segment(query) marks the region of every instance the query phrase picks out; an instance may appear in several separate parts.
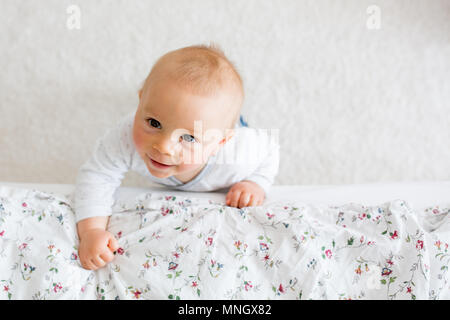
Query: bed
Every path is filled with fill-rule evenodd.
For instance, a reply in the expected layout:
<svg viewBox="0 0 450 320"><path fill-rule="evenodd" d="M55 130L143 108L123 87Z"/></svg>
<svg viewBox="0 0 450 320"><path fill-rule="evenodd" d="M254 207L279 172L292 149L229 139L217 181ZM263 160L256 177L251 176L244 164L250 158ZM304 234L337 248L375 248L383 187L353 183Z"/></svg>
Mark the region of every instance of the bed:
<svg viewBox="0 0 450 320"><path fill-rule="evenodd" d="M72 205L73 185L0 182L0 299L257 299L450 299L450 286L448 269L450 258L450 182L418 182L325 186L274 186L262 206L238 209L224 206L226 191L207 193L177 191L161 187L140 188L122 187L118 189L108 228L118 239L120 247L113 262L95 272L81 268L77 253L78 240Z"/></svg>

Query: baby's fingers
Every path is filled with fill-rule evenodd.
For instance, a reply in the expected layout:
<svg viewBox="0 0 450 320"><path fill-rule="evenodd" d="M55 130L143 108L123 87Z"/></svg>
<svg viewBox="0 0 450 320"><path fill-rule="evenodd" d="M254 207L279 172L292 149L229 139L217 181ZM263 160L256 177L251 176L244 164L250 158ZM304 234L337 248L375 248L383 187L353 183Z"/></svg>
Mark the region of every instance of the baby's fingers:
<svg viewBox="0 0 450 320"><path fill-rule="evenodd" d="M247 206L250 200L251 194L247 193L241 193L239 203L239 208L242 208Z"/></svg>
<svg viewBox="0 0 450 320"><path fill-rule="evenodd" d="M104 262L108 263L111 262L114 258L114 254L110 250L106 250L106 251L101 254L100 253L100 257Z"/></svg>
<svg viewBox="0 0 450 320"><path fill-rule="evenodd" d="M254 195L252 195L249 202L248 206L255 206L259 205L259 199Z"/></svg>
<svg viewBox="0 0 450 320"><path fill-rule="evenodd" d="M113 236L109 239L108 246L109 247L111 251L116 252L119 247L119 245L117 239Z"/></svg>
<svg viewBox="0 0 450 320"><path fill-rule="evenodd" d="M83 268L89 270L94 270L98 268L89 260L85 261L84 261L80 259L81 264Z"/></svg>
<svg viewBox="0 0 450 320"><path fill-rule="evenodd" d="M95 257L91 259L91 260L94 265L98 268L102 268L106 263L103 260L103 259L98 256Z"/></svg>
<svg viewBox="0 0 450 320"><path fill-rule="evenodd" d="M233 207L237 207L239 202L240 194L241 196L241 191L234 191L226 197L228 197L228 202L227 202L229 206Z"/></svg>

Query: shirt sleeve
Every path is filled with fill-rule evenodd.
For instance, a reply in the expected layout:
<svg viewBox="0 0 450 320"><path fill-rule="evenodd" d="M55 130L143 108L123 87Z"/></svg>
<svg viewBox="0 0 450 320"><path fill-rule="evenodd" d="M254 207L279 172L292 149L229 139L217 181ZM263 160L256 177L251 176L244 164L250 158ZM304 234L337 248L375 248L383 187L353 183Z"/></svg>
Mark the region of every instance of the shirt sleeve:
<svg viewBox="0 0 450 320"><path fill-rule="evenodd" d="M74 193L74 206L76 222L88 218L99 216L109 216L112 214L111 210L114 203L114 194L117 188L120 186L125 174L131 168L131 126L130 119L127 117L96 141L92 155L80 168L77 175Z"/></svg>
<svg viewBox="0 0 450 320"><path fill-rule="evenodd" d="M266 194L269 192L270 188L273 184L279 169L279 155L280 149L278 141L278 131L274 130L269 131L271 132L264 131L256 136L256 141L252 142L260 145L262 149L259 152L258 156L261 155L261 162L255 171L250 175L243 180L253 181L263 188Z"/></svg>

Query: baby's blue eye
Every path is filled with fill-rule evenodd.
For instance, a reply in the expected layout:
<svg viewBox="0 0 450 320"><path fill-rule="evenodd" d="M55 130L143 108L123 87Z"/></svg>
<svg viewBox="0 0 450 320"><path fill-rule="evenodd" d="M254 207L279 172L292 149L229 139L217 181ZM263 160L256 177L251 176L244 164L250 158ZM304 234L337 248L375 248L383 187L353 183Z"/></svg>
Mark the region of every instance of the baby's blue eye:
<svg viewBox="0 0 450 320"><path fill-rule="evenodd" d="M185 141L188 142L195 142L195 137L192 137L194 136L187 134L185 134L182 136Z"/></svg>
<svg viewBox="0 0 450 320"><path fill-rule="evenodd" d="M160 127L160 123L156 120L152 118L151 118L146 121L150 121L150 125L153 127L157 128Z"/></svg>

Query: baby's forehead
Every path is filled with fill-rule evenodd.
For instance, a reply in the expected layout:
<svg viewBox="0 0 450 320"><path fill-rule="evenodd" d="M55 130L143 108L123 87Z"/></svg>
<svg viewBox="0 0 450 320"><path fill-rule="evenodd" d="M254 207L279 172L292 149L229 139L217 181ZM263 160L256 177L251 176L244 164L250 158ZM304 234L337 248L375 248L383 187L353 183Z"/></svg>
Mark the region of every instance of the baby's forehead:
<svg viewBox="0 0 450 320"><path fill-rule="evenodd" d="M167 78L177 83L181 86L195 93L202 94L206 94L226 90L231 91L236 94L243 95L243 86L241 77L226 57L213 51L202 48L183 48L183 49L170 52L163 56L157 61L146 80L157 81L161 78Z"/></svg>

